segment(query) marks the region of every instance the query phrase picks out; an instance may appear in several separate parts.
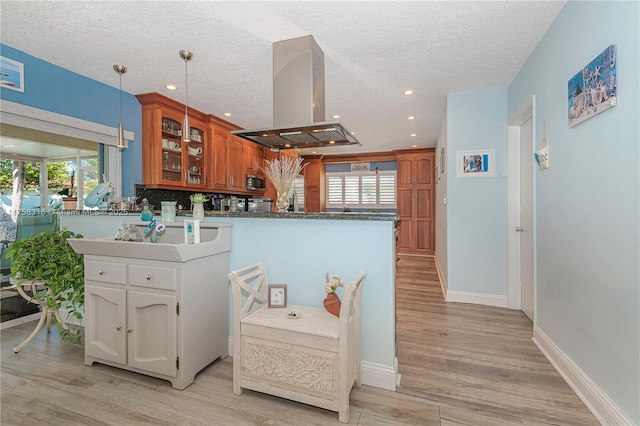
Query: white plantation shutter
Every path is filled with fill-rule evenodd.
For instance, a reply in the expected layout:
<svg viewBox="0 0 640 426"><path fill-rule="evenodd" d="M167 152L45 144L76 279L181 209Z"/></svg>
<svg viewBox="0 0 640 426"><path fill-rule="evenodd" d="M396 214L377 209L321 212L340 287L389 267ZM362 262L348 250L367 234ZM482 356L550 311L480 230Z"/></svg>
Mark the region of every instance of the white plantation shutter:
<svg viewBox="0 0 640 426"><path fill-rule="evenodd" d="M350 175L348 174L344 176L344 205L352 205L354 206L359 204L360 197L359 184L359 175Z"/></svg>
<svg viewBox="0 0 640 426"><path fill-rule="evenodd" d="M331 175L327 174L327 187L328 195L327 197L329 205L344 205L343 186L343 180L341 175Z"/></svg>
<svg viewBox="0 0 640 426"><path fill-rule="evenodd" d="M326 172L327 192L327 208L396 208L396 171L384 171L377 174L373 172Z"/></svg>
<svg viewBox="0 0 640 426"><path fill-rule="evenodd" d="M378 192L379 196L379 206L390 206L395 207L396 203L396 182L395 175L389 175L385 174L379 176L379 188Z"/></svg>
<svg viewBox="0 0 640 426"><path fill-rule="evenodd" d="M373 205L377 205L377 177L374 173L374 175L365 175L361 176L361 204L369 206Z"/></svg>

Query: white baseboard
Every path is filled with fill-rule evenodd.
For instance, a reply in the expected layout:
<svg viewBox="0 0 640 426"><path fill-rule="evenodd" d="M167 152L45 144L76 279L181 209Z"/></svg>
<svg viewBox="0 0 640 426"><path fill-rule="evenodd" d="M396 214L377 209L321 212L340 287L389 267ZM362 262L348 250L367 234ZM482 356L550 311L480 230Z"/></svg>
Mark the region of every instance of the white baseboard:
<svg viewBox="0 0 640 426"><path fill-rule="evenodd" d="M451 290L447 290L445 298L446 302L457 302L477 304L490 306L507 308L507 299L506 295L497 295L467 292Z"/></svg>
<svg viewBox="0 0 640 426"><path fill-rule="evenodd" d="M442 275L440 262L438 257L438 253L436 252L434 256L435 263L440 283L443 296L446 301L448 288L447 282L443 275Z"/></svg>
<svg viewBox="0 0 640 426"><path fill-rule="evenodd" d="M602 425L632 425L633 423L629 417L619 408L603 390L599 388L583 370L567 355L536 325L534 328L534 336L532 340L553 366Z"/></svg>
<svg viewBox="0 0 640 426"><path fill-rule="evenodd" d="M397 367L391 366L386 366L378 364L366 362L361 362L361 382L362 384L387 390L396 391L397 371ZM233 337L229 335L228 342L228 352L231 357L233 354Z"/></svg>
<svg viewBox="0 0 640 426"><path fill-rule="evenodd" d="M361 382L362 384L387 390L396 391L396 378L397 372L393 367L367 362L361 362Z"/></svg>

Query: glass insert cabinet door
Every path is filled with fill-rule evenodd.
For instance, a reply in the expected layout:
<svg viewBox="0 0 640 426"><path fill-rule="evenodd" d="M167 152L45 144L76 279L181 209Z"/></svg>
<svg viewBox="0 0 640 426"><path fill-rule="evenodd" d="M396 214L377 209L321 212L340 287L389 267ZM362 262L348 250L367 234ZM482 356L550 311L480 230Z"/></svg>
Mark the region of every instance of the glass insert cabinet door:
<svg viewBox="0 0 640 426"><path fill-rule="evenodd" d="M169 118L162 118L162 181L183 182L183 152L181 140L182 136L181 123Z"/></svg>
<svg viewBox="0 0 640 426"><path fill-rule="evenodd" d="M204 178L204 161L205 157L204 132L197 128L191 126L190 133L190 141L187 145L187 168L186 173L187 179L186 183L192 185L201 185L205 183Z"/></svg>

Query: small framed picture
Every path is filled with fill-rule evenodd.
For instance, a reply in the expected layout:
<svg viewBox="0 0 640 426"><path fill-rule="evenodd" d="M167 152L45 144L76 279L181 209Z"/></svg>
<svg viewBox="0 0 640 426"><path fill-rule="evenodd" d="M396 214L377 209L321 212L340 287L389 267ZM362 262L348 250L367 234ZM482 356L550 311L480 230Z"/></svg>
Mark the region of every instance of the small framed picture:
<svg viewBox="0 0 640 426"><path fill-rule="evenodd" d="M268 308L285 308L287 305L287 284L274 284L268 286Z"/></svg>
<svg viewBox="0 0 640 426"><path fill-rule="evenodd" d="M494 150L475 150L473 151L456 151L456 177L495 177L495 154Z"/></svg>
<svg viewBox="0 0 640 426"><path fill-rule="evenodd" d="M24 66L22 63L0 56L0 87L22 92L24 92Z"/></svg>

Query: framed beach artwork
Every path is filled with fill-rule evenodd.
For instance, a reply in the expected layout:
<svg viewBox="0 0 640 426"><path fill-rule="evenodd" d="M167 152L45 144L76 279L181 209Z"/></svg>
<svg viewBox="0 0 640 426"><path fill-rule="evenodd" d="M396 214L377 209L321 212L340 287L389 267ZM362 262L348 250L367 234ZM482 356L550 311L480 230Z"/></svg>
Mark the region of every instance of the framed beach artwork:
<svg viewBox="0 0 640 426"><path fill-rule="evenodd" d="M610 45L601 53L568 81L568 122L569 128L573 127L611 108L617 104L616 45Z"/></svg>
<svg viewBox="0 0 640 426"><path fill-rule="evenodd" d="M491 177L495 176L495 154L494 150L476 150L472 151L456 151L456 177Z"/></svg>
<svg viewBox="0 0 640 426"><path fill-rule="evenodd" d="M0 87L18 91L20 92L24 92L24 68L22 63L0 56Z"/></svg>

